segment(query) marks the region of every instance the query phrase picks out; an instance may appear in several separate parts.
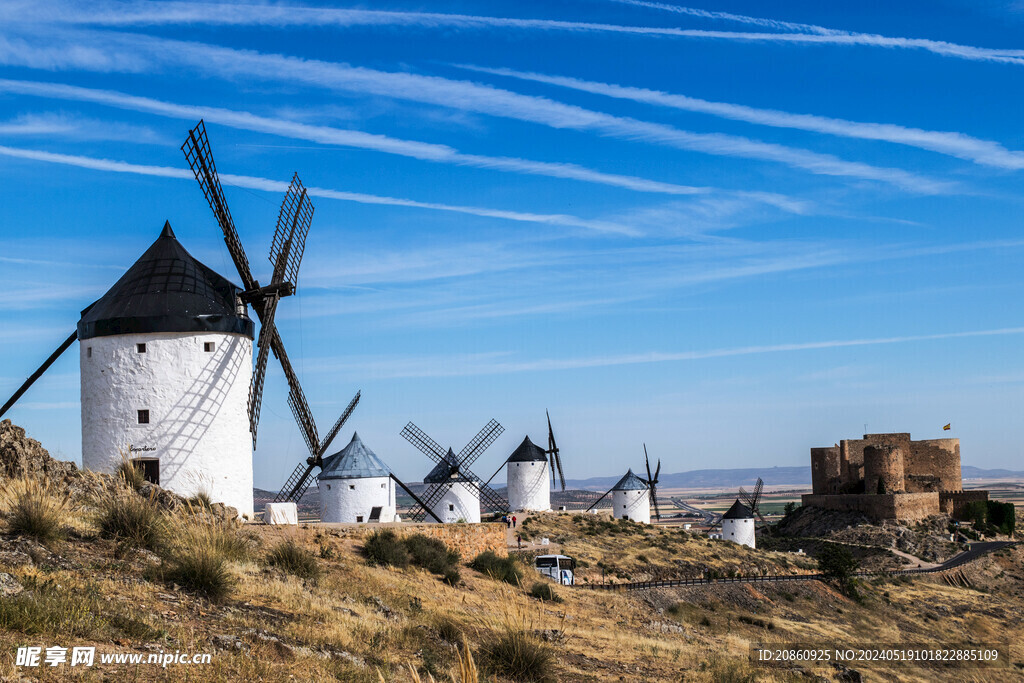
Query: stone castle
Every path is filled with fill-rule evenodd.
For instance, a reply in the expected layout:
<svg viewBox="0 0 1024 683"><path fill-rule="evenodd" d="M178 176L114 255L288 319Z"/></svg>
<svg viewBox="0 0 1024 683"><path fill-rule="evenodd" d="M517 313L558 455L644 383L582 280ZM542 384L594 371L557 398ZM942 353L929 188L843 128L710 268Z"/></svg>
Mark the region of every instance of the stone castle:
<svg viewBox="0 0 1024 683"><path fill-rule="evenodd" d="M862 439L841 440L837 446L811 449L812 494L802 496L803 505L829 509L858 511L875 520L892 519L903 521L915 521L944 512L958 518L968 503L988 500L988 491L962 491L959 439L911 440L909 433L887 433L883 434L865 434Z"/></svg>

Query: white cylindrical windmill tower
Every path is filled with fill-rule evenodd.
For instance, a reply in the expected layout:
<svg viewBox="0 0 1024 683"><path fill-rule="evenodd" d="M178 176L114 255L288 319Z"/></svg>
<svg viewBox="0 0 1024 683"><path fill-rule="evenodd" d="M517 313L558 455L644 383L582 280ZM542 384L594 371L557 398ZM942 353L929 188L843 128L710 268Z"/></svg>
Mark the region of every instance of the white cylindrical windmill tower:
<svg viewBox="0 0 1024 683"><path fill-rule="evenodd" d="M365 446L355 432L351 441L344 449L324 459L318 482L321 504L321 521L331 523L394 522L396 515L396 488L389 471L372 450Z"/></svg>
<svg viewBox="0 0 1024 683"><path fill-rule="evenodd" d="M111 473L126 456L141 466L147 479L187 498L204 491L215 502L222 502L251 517L253 512L253 476L252 437L249 430L248 397L252 374L253 323L239 299L240 289L192 257L177 240L168 222L157 240L107 293L84 311L78 325L81 371L82 455L84 469Z"/></svg>
<svg viewBox="0 0 1024 683"><path fill-rule="evenodd" d="M755 548L755 525L754 518L750 510L737 499L727 512L722 516L722 539Z"/></svg>
<svg viewBox="0 0 1024 683"><path fill-rule="evenodd" d="M507 492L510 509L514 511L550 511L550 489L549 482L550 474L546 452L531 441L528 435L507 460Z"/></svg>
<svg viewBox="0 0 1024 683"><path fill-rule="evenodd" d="M640 523L650 524L650 494L648 485L633 473L631 468L611 490L613 507L613 517L617 519L624 518Z"/></svg>
<svg viewBox="0 0 1024 683"><path fill-rule="evenodd" d="M444 523L479 523L481 519L479 481L467 477L458 471L457 458L450 448L444 461L438 463L424 479L424 484L441 486L444 492L432 506L432 512ZM427 514L425 521L429 523L437 521Z"/></svg>

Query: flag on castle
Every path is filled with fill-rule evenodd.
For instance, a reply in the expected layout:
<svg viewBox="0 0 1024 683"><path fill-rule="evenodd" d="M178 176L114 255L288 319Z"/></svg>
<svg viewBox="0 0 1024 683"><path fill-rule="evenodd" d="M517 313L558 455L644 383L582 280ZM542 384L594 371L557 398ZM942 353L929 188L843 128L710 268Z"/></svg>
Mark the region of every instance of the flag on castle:
<svg viewBox="0 0 1024 683"><path fill-rule="evenodd" d="M951 423L947 423L942 429L947 431L951 429Z"/></svg>

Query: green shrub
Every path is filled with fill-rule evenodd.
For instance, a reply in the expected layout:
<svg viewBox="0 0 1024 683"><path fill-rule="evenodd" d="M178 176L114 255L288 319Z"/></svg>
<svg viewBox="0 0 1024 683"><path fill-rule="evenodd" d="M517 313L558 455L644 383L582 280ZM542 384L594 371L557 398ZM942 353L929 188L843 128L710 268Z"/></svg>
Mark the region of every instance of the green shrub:
<svg viewBox="0 0 1024 683"><path fill-rule="evenodd" d="M515 585L520 585L524 574L521 566L514 556L500 557L492 551L484 551L475 557L470 564L470 568L489 576L494 579Z"/></svg>
<svg viewBox="0 0 1024 683"><path fill-rule="evenodd" d="M370 564L380 566L392 566L405 569L410 564L409 552L393 530L389 529L381 529L373 533L364 541L363 552Z"/></svg>
<svg viewBox="0 0 1024 683"><path fill-rule="evenodd" d="M563 600L556 592L551 584L544 582L535 582L532 586L529 593L533 597L548 602L561 603Z"/></svg>
<svg viewBox="0 0 1024 683"><path fill-rule="evenodd" d="M856 592L853 579L853 575L859 567L859 563L848 549L842 545L831 543L824 543L817 557L819 569L826 579L833 581L846 596L853 597Z"/></svg>
<svg viewBox="0 0 1024 683"><path fill-rule="evenodd" d="M154 501L134 494L117 494L101 501L96 522L102 536L113 539L131 547L143 548L153 551L159 550L163 547L167 534L167 520Z"/></svg>
<svg viewBox="0 0 1024 683"><path fill-rule="evenodd" d="M180 586L186 590L196 593L214 602L219 602L226 598L234 588L236 581L228 569L226 557L212 546L200 545L193 548L177 552L167 561L163 571L164 580Z"/></svg>
<svg viewBox="0 0 1024 683"><path fill-rule="evenodd" d="M745 615L739 615L738 620L743 623L769 630L774 630L775 626L775 622Z"/></svg>
<svg viewBox="0 0 1024 683"><path fill-rule="evenodd" d="M438 539L429 537L422 534L415 534L404 538L403 543L409 554L411 564L420 567L437 574L443 574L449 569L457 566L460 558L457 552L448 548L443 542Z"/></svg>
<svg viewBox="0 0 1024 683"><path fill-rule="evenodd" d="M71 507L70 500L66 494L55 494L48 485L34 479L22 479L9 482L5 487L3 493L9 531L18 535L30 537L43 544L51 544L66 537L63 522Z"/></svg>
<svg viewBox="0 0 1024 683"><path fill-rule="evenodd" d="M278 567L286 572L304 579L315 579L320 576L321 570L316 558L292 540L287 540L279 543L270 551L267 557L267 563L272 566Z"/></svg>
<svg viewBox="0 0 1024 683"><path fill-rule="evenodd" d="M539 683L549 683L555 680L552 669L555 661L551 648L532 633L520 630L509 630L501 632L484 642L480 651L480 659L485 668L492 673L516 681Z"/></svg>
<svg viewBox="0 0 1024 683"><path fill-rule="evenodd" d="M998 530L998 532L1007 535L1013 535L1015 528L1015 507L1013 503L996 501L991 500L987 502L987 520L990 525Z"/></svg>
<svg viewBox="0 0 1024 683"><path fill-rule="evenodd" d="M454 587L461 581L461 575L457 567L449 567L443 573L442 580L447 584Z"/></svg>

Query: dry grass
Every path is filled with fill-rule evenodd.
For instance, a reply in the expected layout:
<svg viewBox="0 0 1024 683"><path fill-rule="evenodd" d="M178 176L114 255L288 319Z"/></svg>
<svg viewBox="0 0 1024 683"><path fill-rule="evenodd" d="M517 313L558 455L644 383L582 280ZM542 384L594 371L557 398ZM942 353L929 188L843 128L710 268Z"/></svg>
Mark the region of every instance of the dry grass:
<svg viewBox="0 0 1024 683"><path fill-rule="evenodd" d="M313 555L301 547L291 538L280 542L271 549L267 556L267 564L278 568L292 575L305 579L314 580L320 577L321 569Z"/></svg>
<svg viewBox="0 0 1024 683"><path fill-rule="evenodd" d="M33 478L19 478L6 481L0 491L0 504L6 517L8 530L15 534L32 538L41 544L52 544L63 539L66 535L64 522L74 508L67 494L55 492L46 481Z"/></svg>
<svg viewBox="0 0 1024 683"><path fill-rule="evenodd" d="M143 468L132 460L128 451L120 450L120 460L116 468L115 473L116 478L122 482L125 486L133 491L137 491L145 482L144 472Z"/></svg>
<svg viewBox="0 0 1024 683"><path fill-rule="evenodd" d="M231 577L232 589L215 605L196 590L178 590L154 573L150 582L139 578L157 559L147 554L119 556L111 544L87 538L60 543L60 561L40 559L48 568L0 566L29 588L37 578L63 588L38 600L6 601L17 608L0 608L0 648L11 649L32 639L29 632L52 633L76 644L135 651L154 645L169 651L211 651L210 637L222 633L242 638L246 652L215 651L213 665L202 670L137 670L135 680L273 681L444 682L543 680L544 672L557 681L678 680L684 670L688 681L791 681L789 673L755 667L746 660L750 642L909 642L923 632L936 640L965 643L971 635L1024 642L1024 628L1014 616L1024 611L1024 591L1014 578L1024 573L1024 549L1017 549L971 577L987 590L956 588L925 580L864 586L866 605L855 604L828 587L814 582L750 587L728 584L679 590L617 593L556 586L564 603L540 602L523 590L468 570L460 587L447 586L431 573L368 565L359 552L363 537L322 527L283 530L271 527L214 525L208 515L183 513L171 529L166 568L187 549L204 548ZM658 533L620 533L609 539L573 533L573 521L551 516L563 543L586 554L619 552L619 570L633 572L635 555L644 554L655 569L676 560L699 562L717 552L722 563L747 561L745 555L695 540L665 544ZM317 560L323 574L316 583L264 567L261 561L268 549L289 538L303 551L324 549ZM552 656L544 667L502 673L493 660L530 662L528 648L538 644ZM900 680L935 681L934 672L907 670ZM0 678L23 676L10 661L0 661ZM836 671L807 667L808 675L833 678ZM92 673L116 679L125 671L92 669ZM84 675L64 669L67 680L87 680ZM777 625L771 632L755 624L758 619ZM1020 644L1014 644L1013 656L1024 657ZM35 613L24 612L29 603L39 606ZM232 557L230 547L248 547Z"/></svg>
<svg viewBox="0 0 1024 683"><path fill-rule="evenodd" d="M168 536L168 519L153 500L138 495L133 491L113 493L98 502L98 511L95 522L101 535L114 540L124 546L155 551L163 548Z"/></svg>

